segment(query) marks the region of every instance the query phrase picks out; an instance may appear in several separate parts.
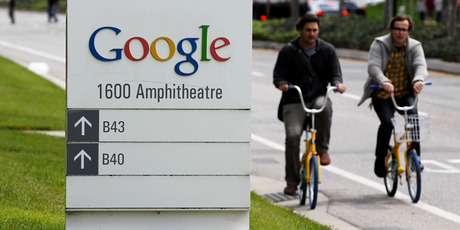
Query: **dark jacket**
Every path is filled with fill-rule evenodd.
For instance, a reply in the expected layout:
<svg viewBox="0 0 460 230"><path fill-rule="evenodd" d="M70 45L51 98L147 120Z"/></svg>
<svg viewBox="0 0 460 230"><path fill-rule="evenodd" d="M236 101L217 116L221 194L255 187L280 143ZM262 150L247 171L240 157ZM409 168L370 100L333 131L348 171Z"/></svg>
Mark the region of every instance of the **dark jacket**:
<svg viewBox="0 0 460 230"><path fill-rule="evenodd" d="M310 101L318 96L326 94L328 84L335 85L343 82L340 65L335 49L333 45L321 39L317 39L316 46L316 53L309 58L304 52L299 43L300 36L290 42L282 48L278 55L273 74L273 82L276 88L285 83L299 86L302 90L305 101ZM278 118L283 122L282 113L282 106L291 103L301 103L297 91L291 90L283 93L282 94L278 110ZM316 78L307 67L307 58L308 58L316 74Z"/></svg>

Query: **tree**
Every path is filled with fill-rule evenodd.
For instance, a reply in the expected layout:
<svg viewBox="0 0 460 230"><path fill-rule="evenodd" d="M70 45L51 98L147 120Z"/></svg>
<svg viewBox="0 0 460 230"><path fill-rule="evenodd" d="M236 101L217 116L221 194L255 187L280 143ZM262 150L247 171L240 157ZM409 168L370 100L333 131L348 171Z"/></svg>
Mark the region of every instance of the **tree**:
<svg viewBox="0 0 460 230"><path fill-rule="evenodd" d="M294 23L296 22L299 17L299 0L291 0L291 18Z"/></svg>
<svg viewBox="0 0 460 230"><path fill-rule="evenodd" d="M448 24L448 36L455 36L456 32L457 16L457 12L456 1L452 0L446 2L448 2L447 10L448 12L447 26Z"/></svg>
<svg viewBox="0 0 460 230"><path fill-rule="evenodd" d="M394 7L394 1L392 0L385 0L384 7L384 14L383 23L383 27L385 30L388 26L388 24L392 15L393 15Z"/></svg>
<svg viewBox="0 0 460 230"><path fill-rule="evenodd" d="M342 24L343 20L343 16L344 4L344 0L340 0L339 3L339 10L338 15L337 28L340 28Z"/></svg>
<svg viewBox="0 0 460 230"><path fill-rule="evenodd" d="M267 18L271 18L270 12L271 8L270 0L267 0L266 7L266 14Z"/></svg>

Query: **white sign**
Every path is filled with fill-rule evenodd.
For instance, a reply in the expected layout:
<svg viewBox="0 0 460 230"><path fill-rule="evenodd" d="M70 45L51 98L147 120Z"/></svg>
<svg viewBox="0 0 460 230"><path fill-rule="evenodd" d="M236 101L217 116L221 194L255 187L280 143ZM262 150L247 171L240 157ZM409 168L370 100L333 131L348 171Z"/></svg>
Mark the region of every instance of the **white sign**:
<svg viewBox="0 0 460 230"><path fill-rule="evenodd" d="M146 209L161 210L173 210L196 209L221 210L225 209L240 210L247 210L250 205L250 197L248 194L250 190L250 182L249 176L198 176L189 175L185 176L80 176L68 177L66 181L66 205L67 211L76 211L101 209L110 210Z"/></svg>
<svg viewBox="0 0 460 230"><path fill-rule="evenodd" d="M68 37L67 86L68 108L229 108L250 109L251 77L251 44L252 31L251 6L248 0L217 1L203 0L139 0L125 1L99 0L68 1Z"/></svg>
<svg viewBox="0 0 460 230"><path fill-rule="evenodd" d="M67 158L68 162L67 175L175 175L250 175L250 147L249 143L209 143L205 144L199 143L101 143L97 144L80 143L76 144L68 144L68 153ZM215 162L210 165L209 162Z"/></svg>
<svg viewBox="0 0 460 230"><path fill-rule="evenodd" d="M209 0L67 0L67 112L66 229L125 229L128 223L130 229L186 229L249 229L250 185L251 75L252 43L252 9L250 0L215 1Z"/></svg>

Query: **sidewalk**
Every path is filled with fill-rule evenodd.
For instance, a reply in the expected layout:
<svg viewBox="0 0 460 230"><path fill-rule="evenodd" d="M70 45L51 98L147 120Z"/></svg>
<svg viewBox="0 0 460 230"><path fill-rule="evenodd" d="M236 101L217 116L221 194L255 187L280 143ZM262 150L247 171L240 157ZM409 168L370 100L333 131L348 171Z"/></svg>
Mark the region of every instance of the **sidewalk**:
<svg viewBox="0 0 460 230"><path fill-rule="evenodd" d="M357 230L358 228L328 213L329 203L328 198L321 193L318 193L318 198L316 208L313 210L309 209L308 200L306 205L300 207L298 197L287 196L281 193L285 185L285 181L279 181L269 178L253 175L250 176L251 186L251 191L255 192L255 193L272 201L275 205L282 206L292 209L297 213L307 218L324 225L329 226L333 229L348 230Z"/></svg>
<svg viewBox="0 0 460 230"><path fill-rule="evenodd" d="M428 69L432 71L437 71L451 74L460 75L460 63L446 62L439 59L434 59L428 58L427 61ZM337 48L336 50L339 57L367 61L368 55L368 51L352 50L340 48ZM279 50L285 45L280 43L275 42L261 41L253 41L253 48L259 48Z"/></svg>

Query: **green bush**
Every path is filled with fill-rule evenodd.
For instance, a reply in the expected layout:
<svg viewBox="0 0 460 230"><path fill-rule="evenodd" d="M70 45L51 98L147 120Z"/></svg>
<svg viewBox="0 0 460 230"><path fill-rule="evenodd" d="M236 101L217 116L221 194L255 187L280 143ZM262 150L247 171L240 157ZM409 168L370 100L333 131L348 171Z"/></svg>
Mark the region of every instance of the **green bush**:
<svg viewBox="0 0 460 230"><path fill-rule="evenodd" d="M298 35L297 31L295 29L295 23L288 19L284 18L280 19L276 19L265 21L253 20L253 39L255 40L270 41L274 41L284 43L288 42L294 38Z"/></svg>
<svg viewBox="0 0 460 230"><path fill-rule="evenodd" d="M363 50L367 51L375 37L381 36L388 33L388 29L384 29L382 19L376 18L366 18L356 15L348 15L344 19L340 28L337 28L337 16L330 16L321 18L320 29L320 38L332 43L335 47L340 48ZM452 37L447 36L447 29L445 24L427 25L420 22L416 22L415 29L409 36L422 42L424 49L427 58L440 58L445 61L456 62L460 62L460 34ZM272 20L262 21L253 20L253 40L259 40L272 41L285 43L299 35L292 20L286 19L276 19ZM460 26L458 26L456 31L460 31Z"/></svg>

